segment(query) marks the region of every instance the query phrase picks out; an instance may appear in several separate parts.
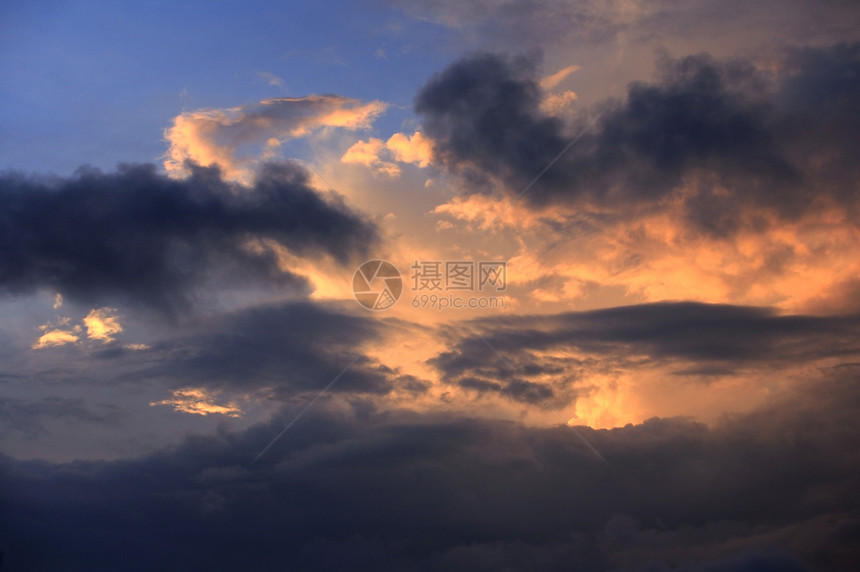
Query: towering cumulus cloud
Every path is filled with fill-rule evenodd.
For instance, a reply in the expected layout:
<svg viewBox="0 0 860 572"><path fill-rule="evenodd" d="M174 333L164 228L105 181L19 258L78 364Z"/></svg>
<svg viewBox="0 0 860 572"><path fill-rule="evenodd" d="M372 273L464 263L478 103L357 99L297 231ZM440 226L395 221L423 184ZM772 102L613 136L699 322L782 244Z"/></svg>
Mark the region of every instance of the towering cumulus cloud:
<svg viewBox="0 0 860 572"><path fill-rule="evenodd" d="M188 306L193 288L219 271L223 277L305 287L299 278L279 266L275 256L248 246L248 240L263 238L273 240L300 256L324 254L343 264L363 255L374 238L374 231L334 197L323 198L308 186L305 171L288 163L263 167L250 189L223 182L217 169L192 168L191 176L177 181L157 173L153 165L128 165L111 174L87 169L70 178L47 178L4 173L0 179L0 289L13 292L29 292L44 286L79 300L95 301L116 296L167 311Z"/></svg>

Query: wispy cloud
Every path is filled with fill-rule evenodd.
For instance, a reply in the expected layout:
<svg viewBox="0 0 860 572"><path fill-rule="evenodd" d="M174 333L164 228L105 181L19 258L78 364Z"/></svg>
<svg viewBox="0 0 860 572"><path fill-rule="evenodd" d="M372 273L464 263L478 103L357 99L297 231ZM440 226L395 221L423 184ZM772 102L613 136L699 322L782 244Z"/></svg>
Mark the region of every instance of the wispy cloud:
<svg viewBox="0 0 860 572"><path fill-rule="evenodd" d="M169 145L164 161L165 168L172 177L188 176L187 160L205 166L218 166L227 179L249 182L267 147L278 147L278 140L302 137L324 128L338 128L353 130L368 128L376 117L382 114L389 105L381 101L365 102L337 95L314 95L301 98L285 98L269 99L253 104L224 109L208 109L185 112L174 118L171 126L164 133Z"/></svg>

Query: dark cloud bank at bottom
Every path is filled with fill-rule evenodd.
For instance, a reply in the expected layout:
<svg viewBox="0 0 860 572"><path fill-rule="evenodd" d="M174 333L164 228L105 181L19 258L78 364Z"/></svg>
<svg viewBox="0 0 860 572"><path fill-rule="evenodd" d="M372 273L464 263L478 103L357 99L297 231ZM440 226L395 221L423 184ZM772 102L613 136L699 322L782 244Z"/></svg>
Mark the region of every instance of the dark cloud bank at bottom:
<svg viewBox="0 0 860 572"><path fill-rule="evenodd" d="M182 445L141 458L111 462L48 463L0 457L0 546L12 570L683 570L687 571L848 570L860 560L859 429L855 421L860 405L856 365L834 369L822 384L761 411L729 419L713 429L684 419L652 419L640 425L608 430L577 429L607 458L605 464L588 451L569 427L530 428L511 422L377 411L371 402L357 399L349 413L321 403L253 466L249 461L296 411L285 411L283 417L240 433L188 437Z"/></svg>

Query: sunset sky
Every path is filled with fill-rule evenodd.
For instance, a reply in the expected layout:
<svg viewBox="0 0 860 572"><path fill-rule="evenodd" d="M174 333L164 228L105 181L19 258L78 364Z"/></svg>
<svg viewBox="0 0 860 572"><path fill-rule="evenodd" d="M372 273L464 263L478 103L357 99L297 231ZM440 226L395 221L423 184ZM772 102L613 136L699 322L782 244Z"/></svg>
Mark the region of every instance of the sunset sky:
<svg viewBox="0 0 860 572"><path fill-rule="evenodd" d="M326 2L10 2L0 6L0 568L12 570L333 570L846 571L860 566L860 6L848 0L788 1L513 0Z"/></svg>

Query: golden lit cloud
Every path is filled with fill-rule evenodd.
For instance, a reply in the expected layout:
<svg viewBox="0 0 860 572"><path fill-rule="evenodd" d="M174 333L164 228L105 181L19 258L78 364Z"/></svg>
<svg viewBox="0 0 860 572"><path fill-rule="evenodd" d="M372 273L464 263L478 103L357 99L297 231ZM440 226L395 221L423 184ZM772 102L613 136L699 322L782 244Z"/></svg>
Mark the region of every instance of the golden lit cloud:
<svg viewBox="0 0 860 572"><path fill-rule="evenodd" d="M272 145L271 140L289 139L305 136L316 130L334 127L352 130L367 128L388 106L382 101L365 102L336 95L313 95L302 98L280 98L264 100L256 104L223 109L208 109L185 112L176 117L164 134L170 146L164 157L164 167L171 176L180 177L187 175L185 161L191 161L206 166L219 166L227 179L247 182L262 157L278 145Z"/></svg>
<svg viewBox="0 0 860 572"><path fill-rule="evenodd" d="M253 253L273 255L277 261L278 267L283 271L307 278L313 289L310 298L315 299L351 299L353 295L351 288L351 274L344 271L343 267L331 258L319 257L311 259L296 256L276 241L268 239L251 239L243 246Z"/></svg>
<svg viewBox="0 0 860 572"><path fill-rule="evenodd" d="M341 158L342 163L359 164L369 168L375 173L391 177L396 177L400 175L401 171L397 163L414 164L422 168L430 165L433 150L432 141L420 132L415 132L411 137L402 133L396 133L384 142L380 139L371 138L366 141L358 141L347 150Z"/></svg>
<svg viewBox="0 0 860 572"><path fill-rule="evenodd" d="M390 137L386 143L386 148L391 151L396 161L406 163L412 163L422 167L426 167L431 163L433 150L432 141L417 130L412 136L408 136L402 133L396 133Z"/></svg>
<svg viewBox="0 0 860 572"><path fill-rule="evenodd" d="M169 398L159 401L150 402L150 406L164 405L173 407L175 411L196 415L204 416L214 414L237 418L241 416L243 412L235 403L231 402L221 406L213 401L218 394L202 388L184 388L172 391Z"/></svg>
<svg viewBox="0 0 860 572"><path fill-rule="evenodd" d="M578 99L578 95L574 91L568 90L558 94L549 94L545 95L540 105L541 110L550 115L558 115L569 105Z"/></svg>
<svg viewBox="0 0 860 572"><path fill-rule="evenodd" d="M492 196L479 194L464 196L456 196L449 201L434 208L433 214L444 215L467 224L473 230L484 231L506 227L522 230L534 227L544 221L554 220L559 222L563 220L564 209L559 208L543 211L518 207L515 198L500 198Z"/></svg>
<svg viewBox="0 0 860 572"><path fill-rule="evenodd" d="M96 340L104 344L113 342L117 334L124 331L114 308L103 307L98 309L93 309L83 318L82 323L71 326L71 318L63 317L56 324L49 322L38 327L44 332L40 337L30 348L34 349L40 349L62 345L83 343L84 339ZM140 344L132 344L124 347L131 349L142 349L147 346ZM54 306L55 310L58 306L57 301L61 301L61 297L58 293Z"/></svg>
<svg viewBox="0 0 860 572"><path fill-rule="evenodd" d="M684 299L704 302L774 306L785 311L833 312L857 306L852 293L859 291L856 276L860 275L860 230L838 209L811 214L789 223L763 211L746 214L765 222L769 230L762 233L751 224L730 237L713 237L690 229L680 211L681 204L669 204L660 212L645 213L634 219L621 219L612 212L573 210L560 206L540 211L503 198L477 194L453 199L434 208L437 232L449 232L456 227L467 242L472 235L476 244L484 233L515 237L520 245L508 255L509 285L521 288L511 295L534 310L542 303L563 303L580 309L610 304Z"/></svg>
<svg viewBox="0 0 860 572"><path fill-rule="evenodd" d="M540 79L539 84L543 90L550 90L556 87L565 79L570 75L580 69L580 66L576 65L571 65L561 69L554 73Z"/></svg>
<svg viewBox="0 0 860 572"><path fill-rule="evenodd" d="M371 138L366 141L359 140L348 149L341 158L341 162L349 164L358 164L370 168L374 173L396 178L400 173L400 168L394 163L380 158L381 153L385 150L385 144L381 139Z"/></svg>
<svg viewBox="0 0 860 572"><path fill-rule="evenodd" d="M113 341L116 334L122 333L123 329L117 316L113 315L117 310L113 308L104 307L99 309L93 309L83 320L88 337L106 343Z"/></svg>
<svg viewBox="0 0 860 572"><path fill-rule="evenodd" d="M69 344L73 344L79 341L81 330L80 326L76 326L72 328L66 329L54 328L49 323L39 328L46 331L31 347L31 349L41 349Z"/></svg>

